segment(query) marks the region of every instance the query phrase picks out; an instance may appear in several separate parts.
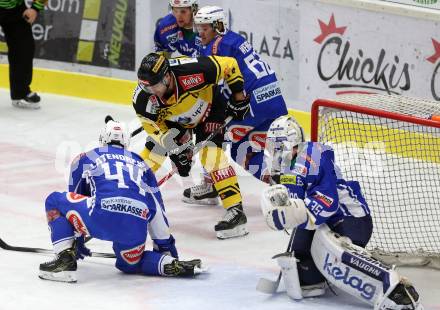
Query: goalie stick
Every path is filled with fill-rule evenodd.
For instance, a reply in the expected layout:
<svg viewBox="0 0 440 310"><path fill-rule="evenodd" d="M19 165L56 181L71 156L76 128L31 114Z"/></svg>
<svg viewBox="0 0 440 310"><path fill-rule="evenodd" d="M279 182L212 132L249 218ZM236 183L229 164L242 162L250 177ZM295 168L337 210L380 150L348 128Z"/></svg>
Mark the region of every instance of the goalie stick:
<svg viewBox="0 0 440 310"><path fill-rule="evenodd" d="M274 281L264 278L260 278L256 288L257 291L268 294L272 294L276 293L280 283L282 275L281 269L276 280ZM296 231L296 226L292 231L288 245L286 252L288 253L292 253L293 251L293 242ZM272 258L275 258L276 256L284 254L284 253L276 255Z"/></svg>
<svg viewBox="0 0 440 310"><path fill-rule="evenodd" d="M5 250L23 252L31 253L50 254L54 254L53 250L48 249L29 247L24 247L12 246L8 244L3 240L0 237L0 248L4 249ZM116 258L115 254L111 253L91 252L91 257L113 258Z"/></svg>

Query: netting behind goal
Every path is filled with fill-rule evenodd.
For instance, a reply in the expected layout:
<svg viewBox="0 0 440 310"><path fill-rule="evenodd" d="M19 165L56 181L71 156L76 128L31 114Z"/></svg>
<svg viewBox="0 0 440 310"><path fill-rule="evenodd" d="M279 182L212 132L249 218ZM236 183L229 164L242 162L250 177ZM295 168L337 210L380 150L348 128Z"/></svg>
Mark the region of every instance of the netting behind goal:
<svg viewBox="0 0 440 310"><path fill-rule="evenodd" d="M386 95L344 95L335 100L317 100L312 106L312 140L330 144L335 148L336 162L341 168L345 178L359 181L371 209L374 222L374 232L368 248L382 258L398 258L387 262L406 264L437 264L440 257L440 123L430 119L434 115L440 115L440 103L400 96Z"/></svg>

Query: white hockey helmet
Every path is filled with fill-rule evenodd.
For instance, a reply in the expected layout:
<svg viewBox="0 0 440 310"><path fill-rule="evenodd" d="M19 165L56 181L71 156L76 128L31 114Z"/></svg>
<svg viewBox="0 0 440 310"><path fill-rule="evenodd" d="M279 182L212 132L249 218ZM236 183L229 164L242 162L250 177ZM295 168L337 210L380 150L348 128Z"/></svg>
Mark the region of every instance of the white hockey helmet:
<svg viewBox="0 0 440 310"><path fill-rule="evenodd" d="M99 141L101 146L105 146L109 144L115 144L123 146L124 148L128 148L130 143L130 134L125 123L118 122L111 120L106 123L100 134Z"/></svg>
<svg viewBox="0 0 440 310"><path fill-rule="evenodd" d="M217 6L206 6L201 8L200 8L194 18L194 22L197 26L197 24L211 24L213 28L218 34L223 35L228 31L228 22L226 14L222 8Z"/></svg>
<svg viewBox="0 0 440 310"><path fill-rule="evenodd" d="M169 5L171 8L176 7L178 8L191 7L192 10L194 14L197 12L198 8L198 0L169 0Z"/></svg>
<svg viewBox="0 0 440 310"><path fill-rule="evenodd" d="M304 142L304 134L302 128L292 116L287 115L274 119L267 132L265 152L266 156L272 161L268 164L271 168L272 172L281 172L283 167L290 166L290 162L293 158L293 148L302 142Z"/></svg>

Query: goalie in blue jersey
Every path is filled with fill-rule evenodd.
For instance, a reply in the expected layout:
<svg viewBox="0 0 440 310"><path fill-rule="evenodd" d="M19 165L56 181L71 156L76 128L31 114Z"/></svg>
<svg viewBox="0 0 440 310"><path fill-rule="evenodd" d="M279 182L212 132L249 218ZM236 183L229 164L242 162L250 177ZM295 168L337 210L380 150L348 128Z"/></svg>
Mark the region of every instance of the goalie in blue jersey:
<svg viewBox="0 0 440 310"><path fill-rule="evenodd" d="M394 269L374 259L368 251L364 249L371 237L373 226L369 208L357 181L344 180L338 167L335 163L334 150L329 146L314 142L304 142L303 130L290 116L282 116L274 121L268 130L266 152L272 186L265 189L262 196L261 203L263 214L269 227L275 230L294 229L291 244L287 253L276 255L281 268L288 295L295 299L324 295L326 288L326 281L331 284L369 304L376 310L423 309L419 301L419 295L409 281L398 274ZM260 290L268 292L268 288Z"/></svg>
<svg viewBox="0 0 440 310"><path fill-rule="evenodd" d="M231 155L234 161L240 165L257 178L261 176L266 133L272 121L278 117L287 114L286 104L283 98L280 86L274 71L270 67L258 54L249 43L240 35L228 29L228 22L224 10L216 6L206 6L198 10L194 18L194 22L202 43L200 54L204 56L216 55L221 56L227 56L235 58L243 75L245 92L250 98L250 111L243 120L233 121L227 126L227 137L231 144ZM188 203L203 204L217 204L217 194L209 177L205 173L202 184L194 186L185 190L183 201Z"/></svg>
<svg viewBox="0 0 440 310"><path fill-rule="evenodd" d="M99 239L113 242L113 249L116 256L115 267L125 273L158 276L192 276L202 271L201 261L197 259L189 261L179 261L174 239L170 232L162 198L156 182L155 176L139 155L127 150L130 138L124 124L112 121L108 121L100 136L100 147L79 155L72 164L69 186L69 192L53 192L46 199L45 208L53 246L56 257L53 261L41 264L39 278L64 282L76 282L77 259L91 254L82 242L85 235ZM153 241L154 251L144 251L148 231Z"/></svg>

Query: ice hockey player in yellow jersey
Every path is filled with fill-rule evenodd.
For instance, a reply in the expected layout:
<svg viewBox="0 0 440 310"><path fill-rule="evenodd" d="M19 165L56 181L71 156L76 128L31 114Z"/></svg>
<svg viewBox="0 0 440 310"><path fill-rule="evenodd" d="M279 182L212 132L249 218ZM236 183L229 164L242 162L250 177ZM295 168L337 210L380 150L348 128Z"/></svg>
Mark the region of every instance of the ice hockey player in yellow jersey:
<svg viewBox="0 0 440 310"><path fill-rule="evenodd" d="M214 56L193 58L183 58L167 59L162 55L155 53L151 53L144 57L138 71L138 84L133 97L133 106L148 136L145 148L141 155L154 171L158 169L168 155L181 176L188 176L191 168L192 158L192 147L182 147L179 153L170 152L180 146L189 144L193 133L196 138L196 143L203 142L210 134L223 125L227 117L231 116L235 119L243 119L249 109L249 97L245 96L243 78L235 58ZM242 236L247 234L246 224L247 220L243 210L241 195L237 177L235 172L222 148L225 133L221 132L211 139L210 145L201 149L200 154L202 165L211 176L214 182L214 186L220 196L222 204L226 211L224 218L215 225L216 236L220 239L224 239Z"/></svg>

